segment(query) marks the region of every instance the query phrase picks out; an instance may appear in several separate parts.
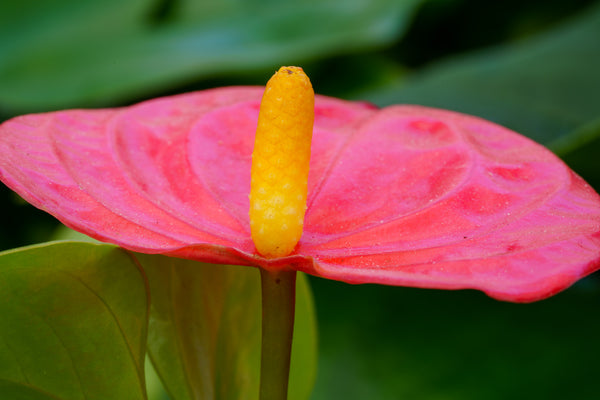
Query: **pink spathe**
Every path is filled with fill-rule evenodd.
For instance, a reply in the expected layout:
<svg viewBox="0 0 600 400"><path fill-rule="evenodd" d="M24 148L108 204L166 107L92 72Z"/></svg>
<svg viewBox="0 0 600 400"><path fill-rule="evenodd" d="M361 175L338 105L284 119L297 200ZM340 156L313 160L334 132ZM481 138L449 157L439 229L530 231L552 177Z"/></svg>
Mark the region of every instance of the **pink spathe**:
<svg viewBox="0 0 600 400"><path fill-rule="evenodd" d="M70 227L91 236L138 252L163 254L208 262L259 266L265 268L292 268L322 277L353 283L375 283L446 289L477 288L498 299L512 301L534 301L554 294L600 267L600 196L547 149L509 130L475 117L418 106L396 106L380 109L364 104L317 96L304 233L292 256L267 260L256 253L251 237L248 217L251 156L263 87L238 87L217 89L156 99L125 108L98 110L74 110L17 117L0 125L0 179L28 201L51 214Z"/></svg>

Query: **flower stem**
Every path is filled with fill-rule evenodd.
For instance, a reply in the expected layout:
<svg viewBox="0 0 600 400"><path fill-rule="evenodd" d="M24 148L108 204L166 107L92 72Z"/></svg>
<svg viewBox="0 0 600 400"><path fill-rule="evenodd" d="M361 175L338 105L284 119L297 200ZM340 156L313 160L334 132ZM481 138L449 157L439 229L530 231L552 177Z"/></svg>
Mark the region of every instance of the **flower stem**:
<svg viewBox="0 0 600 400"><path fill-rule="evenodd" d="M286 400L287 396L295 307L296 270L269 271L260 267L262 292L262 336L261 359L260 400Z"/></svg>

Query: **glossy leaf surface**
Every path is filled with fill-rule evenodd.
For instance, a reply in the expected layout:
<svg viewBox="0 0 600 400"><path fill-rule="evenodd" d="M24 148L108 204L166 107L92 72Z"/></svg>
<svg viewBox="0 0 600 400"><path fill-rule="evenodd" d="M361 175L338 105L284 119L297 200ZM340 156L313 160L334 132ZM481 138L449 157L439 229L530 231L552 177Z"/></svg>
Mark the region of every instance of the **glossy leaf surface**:
<svg viewBox="0 0 600 400"><path fill-rule="evenodd" d="M317 96L304 235L290 257L268 260L256 255L250 237L248 210L251 152L262 88L240 87L211 90L153 100L129 108L86 111L78 110L18 117L0 126L0 178L31 203L55 215L67 225L93 237L144 253L157 253L215 263L257 265L273 269L285 264L308 273L352 283L376 283L450 289L475 288L503 300L530 301L549 296L598 268L600 255L600 197L548 150L511 131L481 119L448 111L412 106L395 106L380 110L364 104Z"/></svg>
<svg viewBox="0 0 600 400"><path fill-rule="evenodd" d="M143 273L128 253L113 246L70 242L54 242L0 253L0 339L0 399L145 399L144 364L148 311L147 289Z"/></svg>
<svg viewBox="0 0 600 400"><path fill-rule="evenodd" d="M239 0L219 2L195 1L159 2L148 0L121 1L117 0L59 0L49 1L26 0L17 2L4 0L0 5L0 107L11 110L52 109L88 105L106 104L118 100L129 100L187 83L196 79L241 72L315 58L354 51L391 42L403 32L414 9L421 0L356 0L350 1L324 0L305 0L290 2L272 2ZM160 5L171 6L166 15L160 16Z"/></svg>
<svg viewBox="0 0 600 400"><path fill-rule="evenodd" d="M261 294L258 270L236 266L214 265L162 256L138 254L139 258L148 276L152 298L148 348L155 366L165 385L173 398L178 400L209 399L237 400L257 398L260 378L261 316ZM305 276L299 275L297 284L296 317L292 355L289 396L289 400L305 400L309 398L315 380L317 355L316 342L316 325L311 293Z"/></svg>

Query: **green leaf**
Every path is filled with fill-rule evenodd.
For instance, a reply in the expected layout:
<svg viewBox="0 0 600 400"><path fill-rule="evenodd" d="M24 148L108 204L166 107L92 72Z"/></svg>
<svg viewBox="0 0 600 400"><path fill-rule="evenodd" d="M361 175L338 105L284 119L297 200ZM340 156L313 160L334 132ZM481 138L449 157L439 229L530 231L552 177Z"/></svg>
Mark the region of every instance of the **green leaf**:
<svg viewBox="0 0 600 400"><path fill-rule="evenodd" d="M479 116L499 123L528 136L541 143L548 144L560 139L600 116L600 53L598 45L600 34L600 3L562 26L530 39L485 50L466 56L459 56L433 66L394 85L363 93L360 97L382 105L401 103L419 104L449 109Z"/></svg>
<svg viewBox="0 0 600 400"><path fill-rule="evenodd" d="M263 69L274 70L278 65L302 62L336 54L342 54L389 43L402 34L413 11L422 0L354 0L350 1L326 0L302 0L291 2L259 1L191 2L174 2L174 9L165 16L154 18L156 2L148 0L122 2L115 0L61 0L54 2L25 0L0 3L0 102L3 108L15 111L62 108L72 106L107 104L111 102L133 99L207 77Z"/></svg>
<svg viewBox="0 0 600 400"><path fill-rule="evenodd" d="M260 276L256 269L249 267L214 265L154 255L139 254L139 258L147 273L152 297L148 349L156 369L173 400L202 399L255 399L258 395L260 364L261 305ZM316 375L316 326L311 294L305 277L301 273L298 277L296 321L293 346L289 396L290 400L304 400L309 398Z"/></svg>
<svg viewBox="0 0 600 400"><path fill-rule="evenodd" d="M600 320L597 313L600 308L600 276L592 276L564 292L544 301L528 304L498 302L475 291L444 291L370 285L351 285L320 279L311 279L319 309L320 343L320 370L312 400L340 399L349 400L375 399L380 400L412 399L427 400L519 400L540 399L553 400L598 398L598 359L600 355Z"/></svg>
<svg viewBox="0 0 600 400"><path fill-rule="evenodd" d="M13 400L55 400L56 397L39 391L33 388L28 387L22 383L0 380L0 394L5 398Z"/></svg>
<svg viewBox="0 0 600 400"><path fill-rule="evenodd" d="M584 125L570 134L555 142L549 143L549 148L556 152L569 166L579 174L591 185L598 191L600 191L600 168L598 168L598 154L600 154L600 118Z"/></svg>
<svg viewBox="0 0 600 400"><path fill-rule="evenodd" d="M318 353L317 342L318 336L315 306L312 292L308 279L304 274L299 272L297 276L296 299L296 308L294 336L291 359L290 380L290 385L288 397L289 400L305 400L310 398L313 390L317 375L317 367Z"/></svg>
<svg viewBox="0 0 600 400"><path fill-rule="evenodd" d="M145 399L144 361L148 311L147 290L144 275L130 254L113 246L71 242L54 242L0 253L0 362L0 399L99 399Z"/></svg>

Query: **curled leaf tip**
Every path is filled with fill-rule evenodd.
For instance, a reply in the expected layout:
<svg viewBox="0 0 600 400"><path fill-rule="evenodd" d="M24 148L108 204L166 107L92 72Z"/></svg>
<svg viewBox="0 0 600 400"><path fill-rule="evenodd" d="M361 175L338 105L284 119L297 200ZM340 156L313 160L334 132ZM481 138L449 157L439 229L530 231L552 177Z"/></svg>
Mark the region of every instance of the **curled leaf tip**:
<svg viewBox="0 0 600 400"><path fill-rule="evenodd" d="M250 221L252 238L258 252L267 258L282 257L288 255L293 251L302 234L307 194L307 185L314 114L314 93L310 81L300 67L281 67L268 82L261 102L252 160L250 202Z"/></svg>

